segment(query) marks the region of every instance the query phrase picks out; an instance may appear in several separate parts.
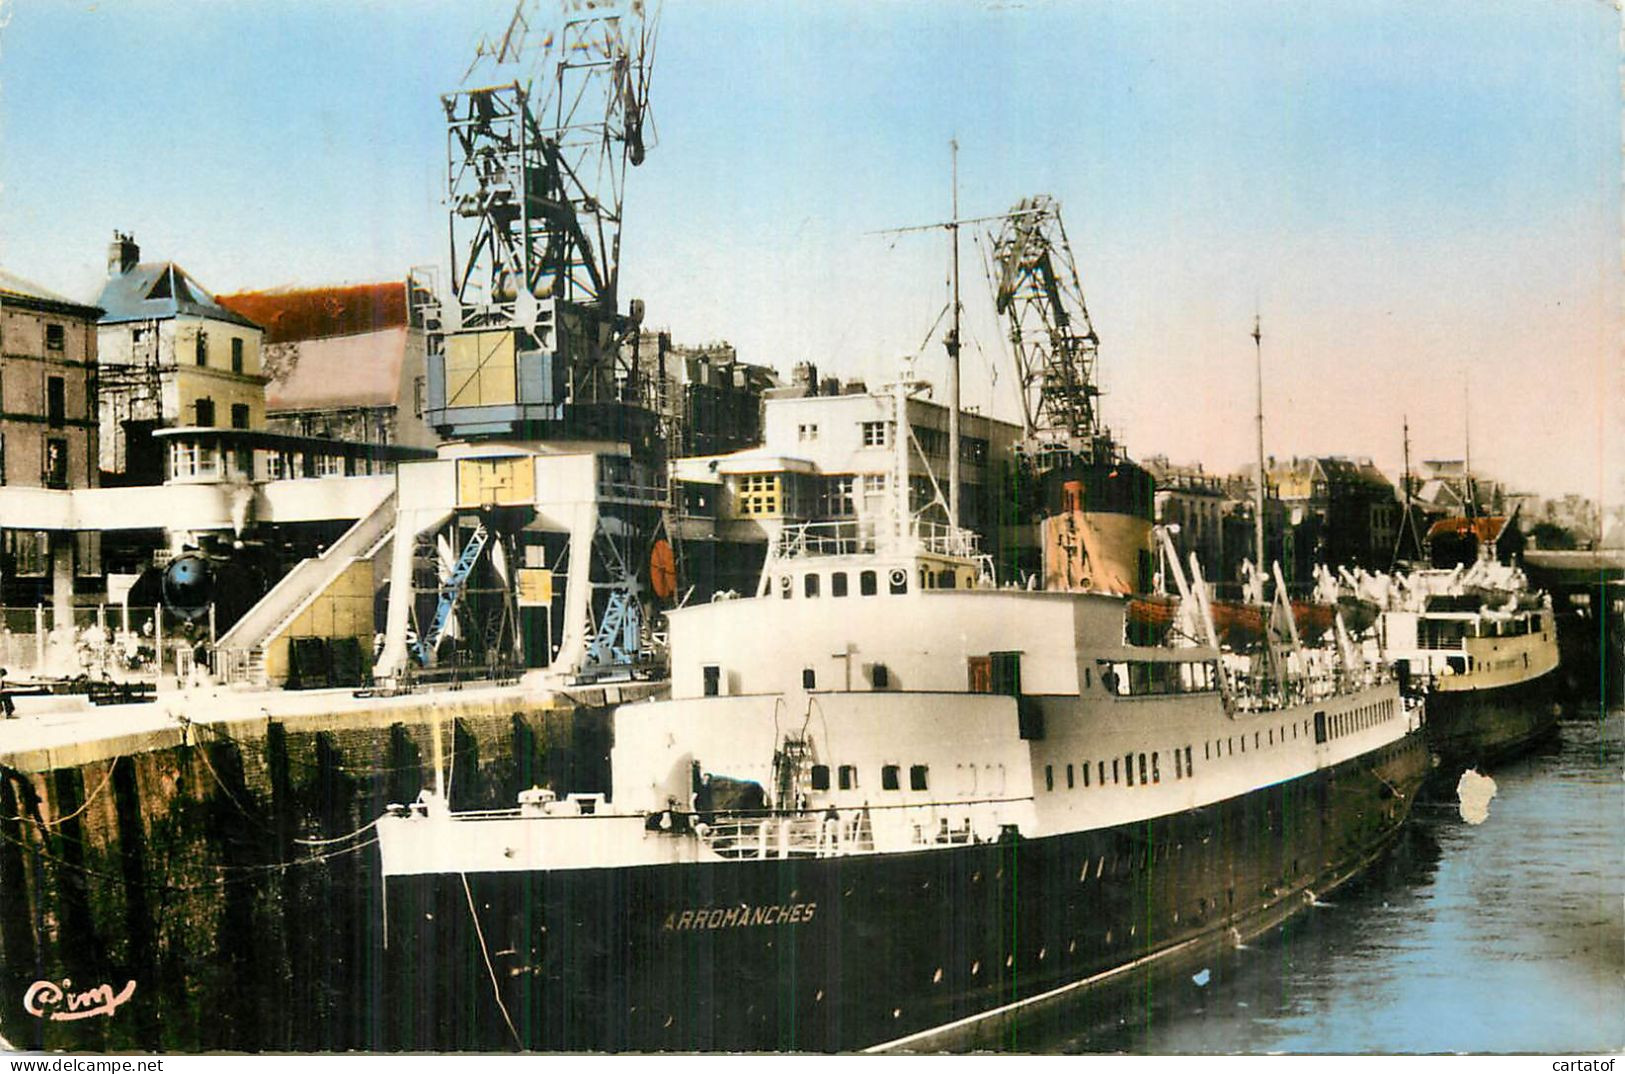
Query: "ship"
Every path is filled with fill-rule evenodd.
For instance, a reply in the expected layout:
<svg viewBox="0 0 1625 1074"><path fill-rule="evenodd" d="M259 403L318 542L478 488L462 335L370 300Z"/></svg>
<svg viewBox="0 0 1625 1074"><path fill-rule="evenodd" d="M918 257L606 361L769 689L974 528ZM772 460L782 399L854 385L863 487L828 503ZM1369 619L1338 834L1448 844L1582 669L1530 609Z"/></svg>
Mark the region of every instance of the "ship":
<svg viewBox="0 0 1625 1074"><path fill-rule="evenodd" d="M911 514L895 492L881 517L785 527L776 540L755 596L719 600L670 612L671 696L615 710L608 793L525 792L509 811L452 812L442 785L388 809L375 825L384 886L384 964L401 997L394 1016L406 1046L433 1050L748 1051L929 1050L997 1045L1026 1012L1267 931L1357 875L1397 837L1428 767L1419 709L1384 670L1347 645L1305 648L1288 624L1254 660L1221 650L1200 576L1166 569L1180 587L1176 619L1156 645L1130 639L1130 596L997 585L967 532ZM899 414L915 385L904 375L893 388ZM899 446L895 474L907 474L907 446Z"/></svg>
<svg viewBox="0 0 1625 1074"><path fill-rule="evenodd" d="M1437 758L1441 776L1452 785L1463 769L1497 762L1523 752L1557 731L1558 707L1555 702L1560 661L1556 624L1550 596L1531 589L1520 570L1483 557L1469 567L1415 571L1394 577L1378 627L1382 646L1408 691L1427 695L1427 740Z"/></svg>

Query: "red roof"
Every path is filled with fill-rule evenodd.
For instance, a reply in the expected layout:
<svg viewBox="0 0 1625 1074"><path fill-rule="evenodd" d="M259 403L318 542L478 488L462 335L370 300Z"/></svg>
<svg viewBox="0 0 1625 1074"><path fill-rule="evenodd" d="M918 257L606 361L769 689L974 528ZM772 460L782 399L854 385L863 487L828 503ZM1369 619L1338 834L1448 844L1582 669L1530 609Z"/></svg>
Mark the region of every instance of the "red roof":
<svg viewBox="0 0 1625 1074"><path fill-rule="evenodd" d="M215 296L218 303L265 328L265 343L273 343L353 335L407 326L406 289L403 281L386 282L307 289L276 289Z"/></svg>
<svg viewBox="0 0 1625 1074"><path fill-rule="evenodd" d="M1471 531L1481 543L1491 543L1498 540L1509 519L1503 515L1469 519L1461 517L1446 518L1434 523L1430 528L1427 535L1428 540L1442 536L1464 536Z"/></svg>

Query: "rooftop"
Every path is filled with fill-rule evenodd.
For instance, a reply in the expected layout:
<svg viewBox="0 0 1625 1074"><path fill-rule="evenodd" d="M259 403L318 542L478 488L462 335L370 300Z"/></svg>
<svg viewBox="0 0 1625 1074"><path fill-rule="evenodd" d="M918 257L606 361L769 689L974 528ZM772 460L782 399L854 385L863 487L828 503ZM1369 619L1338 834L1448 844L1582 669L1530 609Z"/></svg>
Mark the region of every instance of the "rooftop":
<svg viewBox="0 0 1625 1074"><path fill-rule="evenodd" d="M99 308L67 298L31 281L0 269L0 303L19 303L37 307L55 308L82 315L97 316L102 312Z"/></svg>
<svg viewBox="0 0 1625 1074"><path fill-rule="evenodd" d="M241 292L218 297L220 304L263 326L266 332L265 343L275 343L363 334L409 325L405 282L393 281L312 288L284 288Z"/></svg>
<svg viewBox="0 0 1625 1074"><path fill-rule="evenodd" d="M183 315L203 317L259 330L260 325L244 316L223 306L180 266L172 262L148 262L133 265L110 276L96 302L105 311L99 323L111 324L135 321L168 319Z"/></svg>

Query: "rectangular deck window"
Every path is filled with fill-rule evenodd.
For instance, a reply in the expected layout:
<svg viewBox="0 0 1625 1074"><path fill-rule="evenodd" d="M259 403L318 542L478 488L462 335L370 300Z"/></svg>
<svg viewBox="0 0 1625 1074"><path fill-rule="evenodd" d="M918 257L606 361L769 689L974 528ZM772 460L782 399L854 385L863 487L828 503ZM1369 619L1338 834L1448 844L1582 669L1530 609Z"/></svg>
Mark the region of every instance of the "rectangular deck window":
<svg viewBox="0 0 1625 1074"><path fill-rule="evenodd" d="M900 766L894 764L882 766L882 789L892 791L899 790L900 786L899 780Z"/></svg>
<svg viewBox="0 0 1625 1074"><path fill-rule="evenodd" d="M838 785L840 790L851 790L856 788L858 784L856 767L852 765L840 765L838 771Z"/></svg>

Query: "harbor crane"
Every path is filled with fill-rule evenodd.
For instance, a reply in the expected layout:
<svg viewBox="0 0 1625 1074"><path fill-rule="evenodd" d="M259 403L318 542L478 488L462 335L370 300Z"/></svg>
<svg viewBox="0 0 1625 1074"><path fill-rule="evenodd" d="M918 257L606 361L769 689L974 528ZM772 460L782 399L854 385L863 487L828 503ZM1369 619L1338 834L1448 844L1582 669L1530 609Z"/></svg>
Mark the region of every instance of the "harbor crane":
<svg viewBox="0 0 1625 1074"><path fill-rule="evenodd" d="M1088 313L1081 283L1061 217L1059 202L1045 194L1022 200L1005 218L993 241L995 309L1006 321L1015 359L1025 439L1042 453L1062 449L1091 460L1110 449L1110 440L1100 422L1097 404L1099 390L1095 378L1099 342Z"/></svg>

